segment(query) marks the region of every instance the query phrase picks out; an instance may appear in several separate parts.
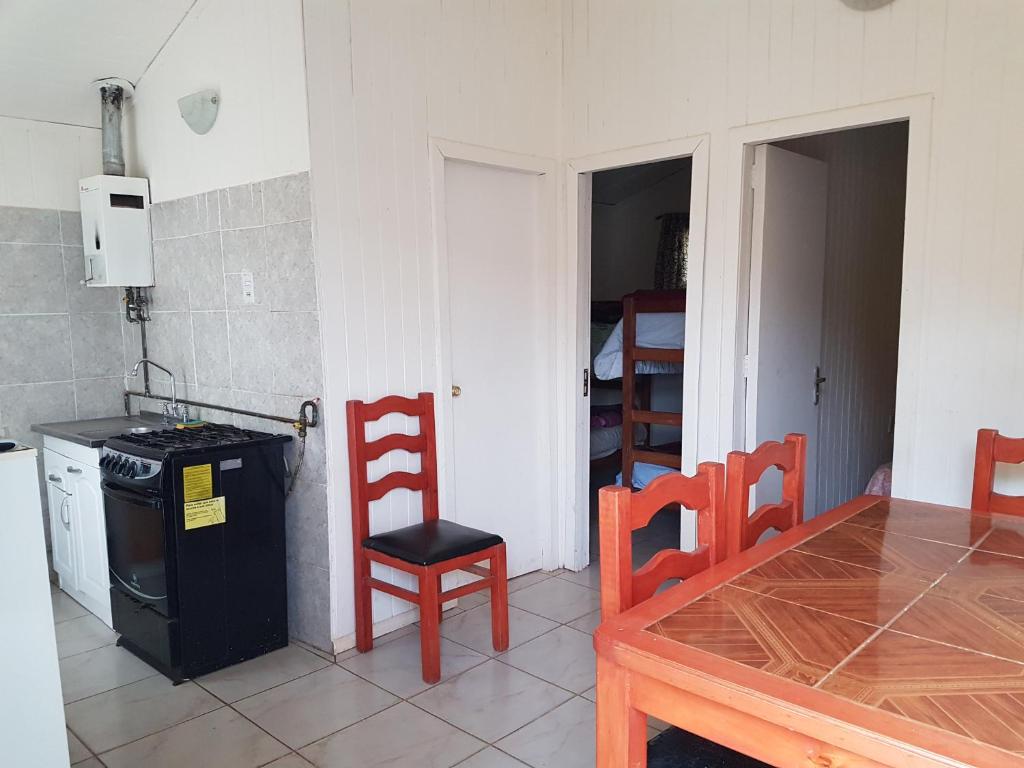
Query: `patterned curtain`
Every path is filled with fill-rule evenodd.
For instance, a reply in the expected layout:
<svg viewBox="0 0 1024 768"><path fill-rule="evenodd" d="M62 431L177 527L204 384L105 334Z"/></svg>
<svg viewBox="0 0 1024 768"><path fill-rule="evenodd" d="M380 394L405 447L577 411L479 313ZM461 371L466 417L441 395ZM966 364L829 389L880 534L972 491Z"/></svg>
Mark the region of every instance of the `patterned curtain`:
<svg viewBox="0 0 1024 768"><path fill-rule="evenodd" d="M656 258L654 288L659 289L678 289L686 287L689 222L688 213L667 213L661 216L661 229Z"/></svg>

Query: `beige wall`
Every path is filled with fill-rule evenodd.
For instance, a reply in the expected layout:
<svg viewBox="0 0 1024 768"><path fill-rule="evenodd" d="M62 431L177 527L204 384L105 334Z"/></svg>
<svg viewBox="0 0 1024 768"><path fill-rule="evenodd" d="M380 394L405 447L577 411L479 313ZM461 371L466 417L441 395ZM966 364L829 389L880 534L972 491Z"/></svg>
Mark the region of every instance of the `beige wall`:
<svg viewBox="0 0 1024 768"><path fill-rule="evenodd" d="M304 7L307 52L313 197L317 230L328 400L338 403L353 397L372 399L388 393L412 394L437 388L437 336L429 141L430 136L540 156L559 156L560 1L554 0L437 3L306 0ZM343 412L336 408L328 417L334 526L335 638L353 632L348 480ZM396 527L418 521L418 500L395 492L374 507L374 525ZM408 609L408 605L376 593L374 613L379 622Z"/></svg>
<svg viewBox="0 0 1024 768"><path fill-rule="evenodd" d="M904 283L900 402L920 404L918 418L897 415L905 449L896 457L898 494L955 504L968 501L974 431L984 425L1024 435L1019 393L1024 387L1024 289L1022 285L1024 149L1018 141L1024 127L1024 50L1013 34L1024 26L1024 4L982 0L898 0L880 10L860 13L832 0L644 0L547 0L441 3L304 0L312 178L325 342L326 389L333 401L437 388L429 136L564 160L689 136L708 135L709 162L698 419L698 457L720 459L733 443L737 221L726 209L736 181L734 128L929 93L932 106L922 207L921 278ZM342 413L330 417L334 637L352 632L350 556ZM418 508L399 497L379 513L393 526L414 520ZM375 610L384 619L397 609L386 599Z"/></svg>
<svg viewBox="0 0 1024 768"><path fill-rule="evenodd" d="M1024 52L1014 32L1024 27L1024 4L967 0L898 0L878 11L856 12L838 2L720 1L622 3L614 0L568 0L564 5L563 154L573 157L695 134L711 136L698 444L701 458L719 457L732 446L731 409L732 336L736 254L728 247L739 223L725 213L734 173L731 128L922 94L934 95L924 206L923 278L903 285L904 306L900 401L921 406L916 419L896 413L905 449L896 456L896 492L915 498L958 504L969 501L975 430L993 425L1010 434L1024 434L1024 414L1018 399L1024 385L1024 234L1019 213L1024 205L1024 149L1018 140L1024 125Z"/></svg>
<svg viewBox="0 0 1024 768"><path fill-rule="evenodd" d="M153 203L309 170L309 158L301 0L199 0L140 80L134 97L128 104L129 174L149 177ZM180 116L177 99L203 89L217 89L221 100L216 125L203 136L193 133Z"/></svg>

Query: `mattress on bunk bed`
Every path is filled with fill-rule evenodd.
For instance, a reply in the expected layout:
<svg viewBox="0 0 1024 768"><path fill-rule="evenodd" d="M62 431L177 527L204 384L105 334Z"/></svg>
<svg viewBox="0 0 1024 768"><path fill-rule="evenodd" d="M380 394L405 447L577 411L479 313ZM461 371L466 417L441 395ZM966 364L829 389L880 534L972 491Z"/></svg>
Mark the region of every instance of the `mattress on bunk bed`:
<svg viewBox="0 0 1024 768"><path fill-rule="evenodd" d="M672 472L678 472L678 470L660 465L638 462L633 463L632 483L632 487L638 490L642 490L659 476ZM616 476L615 484L622 485L622 474L620 471Z"/></svg>
<svg viewBox="0 0 1024 768"><path fill-rule="evenodd" d="M638 313L637 318L637 346L644 348L669 349L684 349L685 313ZM604 380L622 378L623 334L623 323L621 319L616 325L599 353L594 357L593 372L596 377ZM635 366L636 373L645 374L681 373L684 367L678 363L651 361L636 361Z"/></svg>
<svg viewBox="0 0 1024 768"><path fill-rule="evenodd" d="M606 427L590 427L590 460L596 460L609 456L622 448L623 425L621 423ZM642 424L636 423L634 427L635 442L641 442L646 436L646 427Z"/></svg>

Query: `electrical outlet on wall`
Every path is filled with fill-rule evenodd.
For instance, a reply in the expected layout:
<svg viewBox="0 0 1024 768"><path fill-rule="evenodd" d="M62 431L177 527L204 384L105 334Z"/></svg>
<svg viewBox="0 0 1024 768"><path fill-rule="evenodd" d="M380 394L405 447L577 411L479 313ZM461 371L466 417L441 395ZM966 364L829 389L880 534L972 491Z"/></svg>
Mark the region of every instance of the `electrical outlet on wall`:
<svg viewBox="0 0 1024 768"><path fill-rule="evenodd" d="M255 304L255 298L254 278L252 272L246 271L241 273L241 290L243 303L248 304Z"/></svg>

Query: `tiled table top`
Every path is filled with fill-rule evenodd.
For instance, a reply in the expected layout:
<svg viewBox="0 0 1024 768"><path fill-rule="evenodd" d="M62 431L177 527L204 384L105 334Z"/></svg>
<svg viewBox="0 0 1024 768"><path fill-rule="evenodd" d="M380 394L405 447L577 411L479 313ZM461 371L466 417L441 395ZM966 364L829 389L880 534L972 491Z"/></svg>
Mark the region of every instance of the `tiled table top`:
<svg viewBox="0 0 1024 768"><path fill-rule="evenodd" d="M647 627L648 632L783 679L827 692L843 699L1024 756L1024 520L974 515L962 510L884 499L732 578Z"/></svg>

